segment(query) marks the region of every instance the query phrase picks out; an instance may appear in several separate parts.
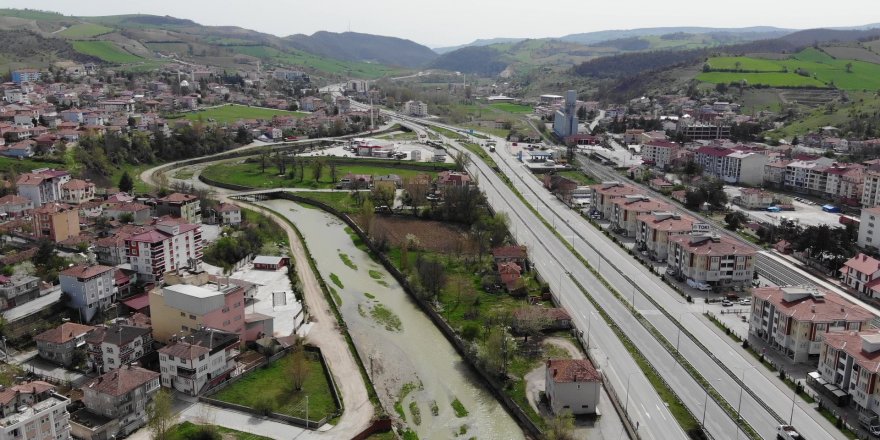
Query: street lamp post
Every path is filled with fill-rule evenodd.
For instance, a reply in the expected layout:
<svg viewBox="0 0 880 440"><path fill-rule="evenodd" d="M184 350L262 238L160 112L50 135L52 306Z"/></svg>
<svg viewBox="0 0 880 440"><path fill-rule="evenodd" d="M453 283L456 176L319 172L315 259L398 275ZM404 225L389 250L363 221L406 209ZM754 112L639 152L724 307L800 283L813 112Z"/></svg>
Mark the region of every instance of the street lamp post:
<svg viewBox="0 0 880 440"><path fill-rule="evenodd" d="M792 406L789 419L789 423L787 424L791 425L793 421L793 416L796 404L797 393L796 388L793 391L792 402Z"/></svg>

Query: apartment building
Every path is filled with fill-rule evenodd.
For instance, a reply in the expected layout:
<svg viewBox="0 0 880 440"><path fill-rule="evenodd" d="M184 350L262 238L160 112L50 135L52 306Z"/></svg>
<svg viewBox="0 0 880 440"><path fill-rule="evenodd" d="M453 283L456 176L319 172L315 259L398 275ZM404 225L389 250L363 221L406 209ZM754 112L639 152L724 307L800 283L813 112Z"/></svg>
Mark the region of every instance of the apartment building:
<svg viewBox="0 0 880 440"><path fill-rule="evenodd" d="M860 253L846 261L841 269L844 284L858 293L872 297L880 297L880 261L863 253Z"/></svg>
<svg viewBox="0 0 880 440"><path fill-rule="evenodd" d="M240 338L238 334L212 329L202 329L182 339L175 341L159 350L161 385L192 396L196 396L216 385L228 379L236 367L236 358L239 353Z"/></svg>
<svg viewBox="0 0 880 440"><path fill-rule="evenodd" d="M680 146L674 142L663 140L652 140L643 144L641 148L641 155L644 163L652 165L661 170L666 169L672 165Z"/></svg>
<svg viewBox="0 0 880 440"><path fill-rule="evenodd" d="M796 160L787 164L783 184L787 187L796 191L809 193L820 194L824 193L827 186L827 171L835 162L831 159L825 157L814 160Z"/></svg>
<svg viewBox="0 0 880 440"><path fill-rule="evenodd" d="M764 210L773 205L775 201L775 197L772 193L756 188L741 188L739 196L734 197L732 202L746 209L753 210Z"/></svg>
<svg viewBox="0 0 880 440"><path fill-rule="evenodd" d="M646 251L653 260L664 261L668 258L669 239L676 236L687 235L691 233L695 222L692 218L668 211L659 211L637 216L637 231L635 235L636 245L638 249Z"/></svg>
<svg viewBox="0 0 880 440"><path fill-rule="evenodd" d="M880 170L876 169L869 169L864 173L862 192L861 201L862 207L874 207L880 205Z"/></svg>
<svg viewBox="0 0 880 440"><path fill-rule="evenodd" d="M234 284L222 284L206 283L202 285L180 284L170 285L154 289L149 294L149 299L154 338L166 344L177 336L186 335L206 327L235 333L244 339L245 322L244 317L244 289Z"/></svg>
<svg viewBox="0 0 880 440"><path fill-rule="evenodd" d="M145 425L148 419L147 410L154 397L161 388L160 374L140 367L129 365L106 373L90 381L80 389L83 394L82 401L85 407L71 414L71 425L73 437L88 440L104 440L126 436Z"/></svg>
<svg viewBox="0 0 880 440"><path fill-rule="evenodd" d="M33 209L34 205L31 200L15 194L10 194L0 198L0 219L7 218L15 218L23 216L28 211Z"/></svg>
<svg viewBox="0 0 880 440"><path fill-rule="evenodd" d="M74 352L79 349L84 350L86 342L85 341L87 335L94 330L94 327L70 322L66 322L59 326L34 336L33 338L36 342L39 356L51 362L65 366L70 366L75 359Z"/></svg>
<svg viewBox="0 0 880 440"><path fill-rule="evenodd" d="M857 241L857 245L862 248L872 248L876 249L880 248L880 229L877 228L880 226L880 207L863 208L861 211L858 236Z"/></svg>
<svg viewBox="0 0 880 440"><path fill-rule="evenodd" d="M826 169L826 186L824 191L825 195L848 205L858 205L861 201L865 175L865 166L858 164L835 164Z"/></svg>
<svg viewBox="0 0 880 440"><path fill-rule="evenodd" d="M567 412L574 415L595 414L600 397L602 377L589 359L547 359L545 366L545 383L546 395L553 413L558 415Z"/></svg>
<svg viewBox="0 0 880 440"><path fill-rule="evenodd" d="M77 205L94 199L95 197L96 187L94 183L79 179L72 179L61 185L61 201L65 203Z"/></svg>
<svg viewBox="0 0 880 440"><path fill-rule="evenodd" d="M67 440L71 438L69 418L67 406L71 401L66 397L57 393L54 386L48 383L40 381L31 381L0 389L0 439L17 440Z"/></svg>
<svg viewBox="0 0 880 440"><path fill-rule="evenodd" d="M116 298L115 273L116 268L102 265L91 265L81 264L67 269L59 273L59 279L62 290L67 298L67 306L77 311L82 322L90 322L101 311L105 310L113 304Z"/></svg>
<svg viewBox="0 0 880 440"><path fill-rule="evenodd" d="M612 202L612 212L611 221L613 230L626 236L635 236L637 231L638 223L638 216L656 211L665 211L671 208L667 203L642 196L633 195L615 199Z"/></svg>
<svg viewBox="0 0 880 440"><path fill-rule="evenodd" d="M152 328L148 326L139 326L115 323L108 326L97 327L86 337L87 351L91 366L99 373L105 373L137 361L142 357L153 352Z"/></svg>
<svg viewBox="0 0 880 440"><path fill-rule="evenodd" d="M38 298L40 291L39 287L40 283L40 279L36 277L27 275L18 275L8 276L0 275L0 310L6 310L26 303Z"/></svg>
<svg viewBox="0 0 880 440"><path fill-rule="evenodd" d="M45 238L57 243L68 239L72 237L77 237L80 233L80 223L79 210L72 206L60 203L50 202L33 210L32 227L32 232L35 237L40 238Z"/></svg>
<svg viewBox="0 0 880 440"><path fill-rule="evenodd" d="M140 278L146 281L159 281L163 279L165 273L182 268L196 269L200 266L203 253L203 244L200 226L195 224L180 224L170 221L157 223L154 229L133 235L125 239L128 260L132 268Z"/></svg>
<svg viewBox="0 0 880 440"><path fill-rule="evenodd" d="M225 203L221 203L214 211L215 217L216 215L215 221L223 225L239 225L242 221L242 213L241 208L233 204Z"/></svg>
<svg viewBox="0 0 880 440"><path fill-rule="evenodd" d="M715 235L703 234L693 234L686 236L677 236L669 237L668 254L667 261L669 270L680 279L688 279L714 287L738 287L747 286L753 279L755 268L755 250L732 239Z"/></svg>
<svg viewBox="0 0 880 440"><path fill-rule="evenodd" d="M201 208L199 198L193 195L177 193L172 193L165 197L158 199L156 209L157 215L161 216L166 215L182 219L188 223L199 224L202 222Z"/></svg>
<svg viewBox="0 0 880 440"><path fill-rule="evenodd" d="M810 358L819 356L822 348L822 337L833 331L859 331L867 327L874 317L869 311L830 291L813 286L796 286L778 287L774 286L752 289L753 302L750 314L749 327L750 334L764 341L796 362L807 362Z"/></svg>
<svg viewBox="0 0 880 440"><path fill-rule="evenodd" d="M825 333L822 338L817 371L828 384L833 385L848 394L861 413L872 413L880 416L880 367L880 330L874 329L860 331L840 331Z"/></svg>
<svg viewBox="0 0 880 440"><path fill-rule="evenodd" d="M704 174L713 176L727 183L732 184L759 185L763 182L765 167L768 161L767 156L759 152L742 150L718 146L704 146L695 151L694 161L702 167Z"/></svg>
<svg viewBox="0 0 880 440"><path fill-rule="evenodd" d="M599 213L602 218L609 219L612 217L613 201L617 199L640 194L639 190L632 186L623 184L616 181L609 181L591 186L591 203L590 205L591 211Z"/></svg>
<svg viewBox="0 0 880 440"><path fill-rule="evenodd" d="M61 186L69 181L72 178L68 172L44 168L42 169L36 169L31 172L20 175L16 183L18 195L31 201L34 207L39 207L46 203L60 201L62 197L62 193Z"/></svg>
<svg viewBox="0 0 880 440"><path fill-rule="evenodd" d="M420 117L424 117L428 116L428 108L427 104L420 101L407 101L404 105L404 113L413 116Z"/></svg>

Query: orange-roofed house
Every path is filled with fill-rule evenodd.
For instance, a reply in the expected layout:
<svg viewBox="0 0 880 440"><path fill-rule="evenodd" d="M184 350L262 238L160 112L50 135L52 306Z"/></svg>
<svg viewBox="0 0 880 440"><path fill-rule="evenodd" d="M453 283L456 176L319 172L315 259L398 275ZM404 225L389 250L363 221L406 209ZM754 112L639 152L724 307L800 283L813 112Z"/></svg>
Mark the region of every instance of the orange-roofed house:
<svg viewBox="0 0 880 440"><path fill-rule="evenodd" d="M69 414L66 407L70 404L70 399L56 392L55 387L48 383L40 381L31 381L0 389L0 438L21 440L44 439L71 439L70 431Z"/></svg>
<svg viewBox="0 0 880 440"><path fill-rule="evenodd" d="M229 378L237 365L235 359L239 353L239 337L238 333L231 333L207 328L198 331L159 350L159 356L162 386L193 396L198 395Z"/></svg>
<svg viewBox="0 0 880 440"><path fill-rule="evenodd" d="M821 288L800 286L756 288L752 290L753 300L749 324L749 334L765 341L796 362L807 362L811 357L819 356L822 343L822 338L826 333L834 331L859 331L867 328L874 317L871 312L835 293Z"/></svg>
<svg viewBox="0 0 880 440"><path fill-rule="evenodd" d="M633 195L616 199L612 203L613 207L610 219L612 223L612 228L624 235L632 237L636 235L638 224L638 216L656 211L668 211L671 207L668 203L642 196Z"/></svg>
<svg viewBox="0 0 880 440"><path fill-rule="evenodd" d="M723 288L748 285L753 279L755 269L756 251L752 248L735 240L722 236L690 234L670 237L668 246L667 267L679 279L690 279L696 282L714 287L719 287Z"/></svg>
<svg viewBox="0 0 880 440"><path fill-rule="evenodd" d="M67 306L74 309L82 322L90 322L98 312L107 309L115 302L117 291L115 285L115 268L110 266L81 264L69 268L59 273L59 279L61 288L67 299Z"/></svg>
<svg viewBox="0 0 880 440"><path fill-rule="evenodd" d="M64 203L75 204L80 204L94 199L96 188L95 184L91 182L79 179L72 179L61 185L61 199Z"/></svg>
<svg viewBox="0 0 880 440"><path fill-rule="evenodd" d="M90 381L82 387L84 408L78 410L71 415L71 432L75 438L94 440L115 438L130 434L147 423L147 409L160 388L160 374L137 366L128 365L100 376Z"/></svg>
<svg viewBox="0 0 880 440"><path fill-rule="evenodd" d="M545 392L551 408L554 414L569 412L574 415L595 414L600 396L602 379L600 374L589 360L583 359L551 359L546 361L545 378Z"/></svg>
<svg viewBox="0 0 880 440"><path fill-rule="evenodd" d="M172 193L165 197L158 199L156 208L158 216L169 215L180 218L189 223L198 224L202 223L202 218L201 207L199 198L193 195L178 193Z"/></svg>
<svg viewBox="0 0 880 440"><path fill-rule="evenodd" d="M94 327L70 322L66 322L59 326L34 336L37 346L39 356L51 362L65 366L70 366L74 359L74 353L77 349L81 349L83 356L82 361L86 361L85 354L86 336L95 329Z"/></svg>
<svg viewBox="0 0 880 440"><path fill-rule="evenodd" d="M851 396L851 400L858 408L860 413L880 414L880 330L874 329L859 331L843 331L826 333L823 338L819 356L818 372L828 385L836 387Z"/></svg>
<svg viewBox="0 0 880 440"><path fill-rule="evenodd" d="M79 235L80 233L80 223L79 210L70 205L55 202L51 202L33 210L32 227L33 235L38 238L46 238L57 243Z"/></svg>
<svg viewBox="0 0 880 440"><path fill-rule="evenodd" d="M597 184L591 186L591 203L590 207L592 211L598 212L603 218L610 219L612 215L613 201L617 199L642 193L638 189L632 186L623 184L616 181L610 181Z"/></svg>
<svg viewBox="0 0 880 440"><path fill-rule="evenodd" d="M648 252L649 256L655 260L664 261L668 256L669 237L691 234L694 222L692 218L675 213L662 211L638 215L635 238L637 248Z"/></svg>

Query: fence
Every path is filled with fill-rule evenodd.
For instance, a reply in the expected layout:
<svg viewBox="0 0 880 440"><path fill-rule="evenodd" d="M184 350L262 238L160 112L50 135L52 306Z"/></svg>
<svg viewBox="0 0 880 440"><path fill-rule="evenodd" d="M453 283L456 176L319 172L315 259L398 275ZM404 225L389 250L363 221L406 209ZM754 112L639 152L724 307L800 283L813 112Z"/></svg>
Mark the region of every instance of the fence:
<svg viewBox="0 0 880 440"><path fill-rule="evenodd" d="M199 397L199 401L215 406L247 413L257 416L263 416L286 423L311 429L316 429L325 424L328 420L341 414L343 406L338 389L323 355L319 347L303 346L305 351L317 357L321 364L323 373L331 386L331 395L336 406L337 411L316 421L278 413L260 411L254 408L229 402L219 400L211 397L227 387L246 377L248 373L276 361L289 354L290 348L283 349L274 355L258 363L234 377L210 389L203 395Z"/></svg>
<svg viewBox="0 0 880 440"><path fill-rule="evenodd" d="M266 195L318 207L339 218L356 233L376 257L391 274L431 320L471 368L483 381L487 388L517 422L524 431L534 438L544 438L541 430L526 414L524 410L503 391L503 384L479 364L474 354L457 335L452 327L425 301L414 294L406 276L395 267L383 252L378 249L359 226L351 218L328 205L287 192L280 191Z"/></svg>

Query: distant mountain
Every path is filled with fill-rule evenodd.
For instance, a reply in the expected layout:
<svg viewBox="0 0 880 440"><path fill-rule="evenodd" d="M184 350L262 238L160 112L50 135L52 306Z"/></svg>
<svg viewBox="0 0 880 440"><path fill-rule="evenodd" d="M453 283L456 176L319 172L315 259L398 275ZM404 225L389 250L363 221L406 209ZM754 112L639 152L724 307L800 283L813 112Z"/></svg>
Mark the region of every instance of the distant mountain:
<svg viewBox="0 0 880 440"><path fill-rule="evenodd" d="M301 34L285 37L281 40L291 47L319 55L342 60L369 62L376 62L382 64L409 67L419 67L435 59L438 55L427 47L405 39L351 32L337 33L322 31L309 36Z"/></svg>
<svg viewBox="0 0 880 440"><path fill-rule="evenodd" d="M506 69L508 64L502 52L490 46L473 46L462 48L445 54L440 56L429 64L428 67L433 68L487 76L496 76Z"/></svg>
<svg viewBox="0 0 880 440"><path fill-rule="evenodd" d="M869 39L880 36L880 28L867 28L863 30L861 29L813 29L794 32L779 39L797 46L804 46L816 43L829 42L850 42L857 41L861 39Z"/></svg>
<svg viewBox="0 0 880 440"><path fill-rule="evenodd" d="M470 43L461 45L444 47L433 48L433 51L441 55L450 52L466 47L477 46L486 46L495 44L512 43L517 43L526 39L524 38L492 38L490 39L477 39Z"/></svg>
<svg viewBox="0 0 880 440"><path fill-rule="evenodd" d="M557 39L584 44L594 44L606 41L632 37L655 36L678 33L697 34L713 34L720 33L741 35L746 38L754 36L751 40L772 38L781 36L796 31L792 29L786 29L767 26L759 26L755 27L733 28L691 27L670 27L640 28L624 30L609 30L565 35Z"/></svg>

